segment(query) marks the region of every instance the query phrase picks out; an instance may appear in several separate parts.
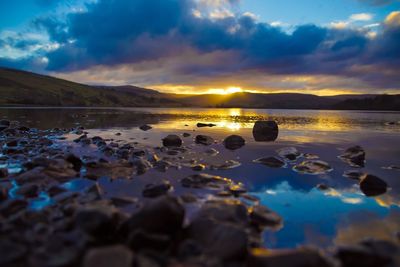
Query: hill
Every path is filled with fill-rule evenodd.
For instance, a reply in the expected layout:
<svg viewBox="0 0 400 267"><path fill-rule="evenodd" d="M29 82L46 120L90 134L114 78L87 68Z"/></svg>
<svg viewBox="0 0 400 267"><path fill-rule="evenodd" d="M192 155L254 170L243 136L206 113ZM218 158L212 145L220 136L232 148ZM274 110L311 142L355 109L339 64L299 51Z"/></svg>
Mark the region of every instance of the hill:
<svg viewBox="0 0 400 267"><path fill-rule="evenodd" d="M52 77L14 69L0 68L0 105L28 105L51 106L145 106L161 106L180 105L172 100L155 95L145 94L146 89L142 89L142 95L138 92L134 93L120 91L116 89L102 90L95 87Z"/></svg>

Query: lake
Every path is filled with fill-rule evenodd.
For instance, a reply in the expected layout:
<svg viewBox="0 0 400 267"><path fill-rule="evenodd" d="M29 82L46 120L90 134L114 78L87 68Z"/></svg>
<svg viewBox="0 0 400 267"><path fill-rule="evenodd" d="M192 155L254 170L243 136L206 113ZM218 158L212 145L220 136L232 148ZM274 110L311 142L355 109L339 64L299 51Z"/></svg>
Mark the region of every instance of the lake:
<svg viewBox="0 0 400 267"><path fill-rule="evenodd" d="M243 183L251 195L258 197L261 203L278 213L284 220L283 226L275 231L266 231L264 235L265 245L271 248L291 248L303 244L311 244L326 248L336 245L351 244L368 237L387 239L395 238L394 233L400 233L400 170L393 167L400 166L400 113L395 112L301 110L225 109L187 108L183 109L161 108L0 108L0 118L19 121L26 126L44 129L57 127L64 128L83 126L90 136L98 135L123 143L135 142L136 147L151 149L162 145L162 139L169 134L177 134L190 133L190 137L182 137L185 146L191 148L189 152L180 157L203 164L207 167L203 172L229 178L236 182ZM134 196L139 195L146 181L169 179L178 195L181 189L177 181L181 178L196 172L183 164L180 168L170 169L164 173L152 170L130 180L118 179L111 182L106 179L100 179L99 183L108 196ZM292 146L302 153L309 153L328 163L333 170L323 174L314 175L295 172L292 167L306 159L302 157L282 168L272 168L252 162L259 157L278 156L277 150ZM373 197L367 197L361 192L357 181L343 176L347 170L357 170L378 176L390 186L385 194ZM274 142L256 142L251 131L256 120L275 120L279 126L279 136ZM363 147L366 153L366 163L364 168L353 168L337 157L346 149L356 145ZM246 141L246 145L234 151L225 149L221 140L232 134L241 135ZM198 133L213 137L217 142L209 146L195 144L193 139ZM222 169L209 166L222 164L228 160L240 162L240 167ZM88 181L81 179L69 184L70 188L77 190ZM197 122L214 123L215 127L196 127ZM67 139L58 141L66 144L71 144L76 135L70 134ZM219 151L218 155L209 156L204 152L212 148ZM152 130L142 131L137 127L144 124L152 126ZM321 183L329 188L323 191L316 187ZM79 151L84 154L89 151Z"/></svg>

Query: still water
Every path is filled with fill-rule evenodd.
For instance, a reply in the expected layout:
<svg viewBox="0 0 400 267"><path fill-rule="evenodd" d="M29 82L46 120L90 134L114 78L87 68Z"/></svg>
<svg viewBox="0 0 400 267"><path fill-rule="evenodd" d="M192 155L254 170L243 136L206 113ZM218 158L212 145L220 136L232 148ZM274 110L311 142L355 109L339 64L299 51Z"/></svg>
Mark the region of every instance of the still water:
<svg viewBox="0 0 400 267"><path fill-rule="evenodd" d="M260 198L261 203L280 214L284 220L284 226L275 232L267 231L264 237L266 246L272 248L295 247L302 244L310 244L328 248L333 245L355 243L361 239L372 237L384 239L396 239L395 233L400 233L400 170L387 166L400 166L400 113L391 112L339 111L225 109L217 109L127 108L113 109L53 108L2 108L0 112L0 117L19 121L28 126L45 129L57 127L66 128L82 125L92 136L99 135L105 138L113 138L122 143L136 141L140 147L154 147L161 146L161 139L169 134L191 133L191 137L183 138L184 144L197 152L187 156L194 158L208 166L228 160L240 161L241 165L236 168L224 170L207 169L203 172L223 176L244 184L251 194ZM252 161L260 157L277 156L277 150L285 147L295 147L302 153L311 153L317 155L332 166L333 170L325 174L317 175L302 174L292 171L295 161L284 168L270 168ZM366 166L358 170L375 175L386 181L390 188L385 194L375 197L366 197L360 190L356 181L342 176L344 172L355 169L337 158L345 149L355 145L361 145L366 151ZM169 170L165 173L150 172L129 181L118 181L111 183L99 181L109 195L121 195L128 196L139 194L145 180L169 178L176 181L186 175L194 173L189 167L178 170ZM279 137L273 142L255 142L252 133L252 128L256 120L276 120L279 125ZM245 138L247 144L240 149L233 151L226 150L222 144L222 139L232 134L238 134ZM198 134L205 134L213 137L218 142L208 147L194 144L193 139ZM220 153L212 158L204 156L203 151L213 147ZM197 122L214 123L215 127L196 128ZM148 124L154 128L143 132L137 126ZM322 191L315 187L319 184L326 184L330 189ZM175 183L176 190L179 194L179 184Z"/></svg>

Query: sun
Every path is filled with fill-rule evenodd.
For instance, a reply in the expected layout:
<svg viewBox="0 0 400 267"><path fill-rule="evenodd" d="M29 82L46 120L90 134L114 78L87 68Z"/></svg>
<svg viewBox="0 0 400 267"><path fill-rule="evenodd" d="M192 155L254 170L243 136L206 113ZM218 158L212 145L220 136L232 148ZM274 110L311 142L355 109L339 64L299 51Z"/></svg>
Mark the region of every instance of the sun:
<svg viewBox="0 0 400 267"><path fill-rule="evenodd" d="M208 90L207 93L212 94L226 95L235 93L244 92L244 90L240 87L228 87L224 89L222 88L213 88Z"/></svg>
<svg viewBox="0 0 400 267"><path fill-rule="evenodd" d="M243 92L243 89L239 87L228 87L226 90L225 88L226 94L230 94L235 93Z"/></svg>

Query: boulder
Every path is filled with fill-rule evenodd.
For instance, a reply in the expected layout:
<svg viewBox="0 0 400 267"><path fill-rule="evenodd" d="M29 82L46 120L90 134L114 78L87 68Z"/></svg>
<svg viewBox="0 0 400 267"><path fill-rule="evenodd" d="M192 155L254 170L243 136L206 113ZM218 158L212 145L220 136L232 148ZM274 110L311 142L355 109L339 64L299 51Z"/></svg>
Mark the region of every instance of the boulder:
<svg viewBox="0 0 400 267"><path fill-rule="evenodd" d="M278 126L278 124L274 121L256 121L253 127L253 136L256 142L263 142L274 141L277 139L279 131Z"/></svg>

